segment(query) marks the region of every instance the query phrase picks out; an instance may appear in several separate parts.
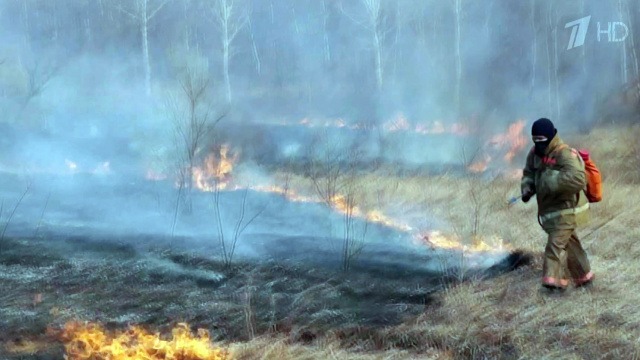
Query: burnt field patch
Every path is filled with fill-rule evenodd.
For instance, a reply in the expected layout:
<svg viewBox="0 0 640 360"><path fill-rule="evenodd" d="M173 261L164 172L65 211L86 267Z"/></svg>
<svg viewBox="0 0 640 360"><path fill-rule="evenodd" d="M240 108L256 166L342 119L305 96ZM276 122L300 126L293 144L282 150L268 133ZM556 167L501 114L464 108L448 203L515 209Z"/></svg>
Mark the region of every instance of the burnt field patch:
<svg viewBox="0 0 640 360"><path fill-rule="evenodd" d="M412 275L405 269L373 265L373 260L346 273L312 265L243 261L227 266L216 258L167 248L144 251L135 251L117 242L58 238L54 240L34 239L5 239L0 257L1 318L0 337L6 359L39 359L60 358L63 349L56 338L51 336L51 330L63 327L65 323L78 320L104 324L107 329L122 329L133 324L142 325L161 332L168 331L177 323L186 322L194 329L203 327L211 332L212 340L228 342L245 341L261 335L284 335L297 342L308 343L345 329L360 327L371 329L383 329L417 317L429 307L439 306L433 295L449 282L441 274L419 271ZM490 276L509 269L505 267L483 274L476 276Z"/></svg>

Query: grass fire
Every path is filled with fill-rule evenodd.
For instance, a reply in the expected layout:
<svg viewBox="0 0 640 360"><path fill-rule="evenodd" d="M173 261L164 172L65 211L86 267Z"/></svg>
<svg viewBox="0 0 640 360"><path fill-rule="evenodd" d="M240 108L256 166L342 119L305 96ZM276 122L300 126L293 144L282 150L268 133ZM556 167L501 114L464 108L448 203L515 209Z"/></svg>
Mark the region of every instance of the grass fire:
<svg viewBox="0 0 640 360"><path fill-rule="evenodd" d="M123 332L110 333L98 324L85 324L73 322L66 324L59 337L65 342L66 359L72 360L103 359L123 360L128 359L160 359L183 360L224 360L229 359L228 353L224 350L214 347L211 343L210 336L206 330L200 329L195 337L187 324L178 324L171 332L170 336L165 340L157 333L150 333L138 326L134 326Z"/></svg>
<svg viewBox="0 0 640 360"><path fill-rule="evenodd" d="M198 0L72 1L0 1L0 282L0 360L5 360L494 359L639 359L638 269L640 136L639 4L630 0L612 2L379 0ZM609 24L609 39L593 29Z"/></svg>

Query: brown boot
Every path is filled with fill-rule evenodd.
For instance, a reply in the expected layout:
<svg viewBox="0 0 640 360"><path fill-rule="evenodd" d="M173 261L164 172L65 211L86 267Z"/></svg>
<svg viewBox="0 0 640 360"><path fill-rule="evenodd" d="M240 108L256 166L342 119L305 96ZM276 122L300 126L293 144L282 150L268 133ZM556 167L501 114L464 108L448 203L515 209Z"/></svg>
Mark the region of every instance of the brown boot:
<svg viewBox="0 0 640 360"><path fill-rule="evenodd" d="M581 278L577 279L574 279L575 287L577 288L591 285L593 281L595 278L595 276L593 272L589 271L586 275Z"/></svg>
<svg viewBox="0 0 640 360"><path fill-rule="evenodd" d="M542 286L548 289L553 290L565 290L568 286L568 280L564 279L557 279L550 277L544 277L542 281Z"/></svg>

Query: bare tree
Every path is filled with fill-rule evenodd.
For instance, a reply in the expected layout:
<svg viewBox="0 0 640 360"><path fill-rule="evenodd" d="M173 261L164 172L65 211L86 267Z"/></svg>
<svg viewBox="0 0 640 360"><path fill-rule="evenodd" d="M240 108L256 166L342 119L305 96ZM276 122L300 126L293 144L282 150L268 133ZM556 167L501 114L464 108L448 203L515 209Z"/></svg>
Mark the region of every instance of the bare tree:
<svg viewBox="0 0 640 360"><path fill-rule="evenodd" d="M560 64L559 59L558 36L558 28L557 24L558 18L558 13L557 8L554 12L549 14L550 18L550 25L552 29L551 33L553 37L554 68L555 88L556 111L555 115L556 119L561 117L561 97L559 89L560 78L559 74Z"/></svg>
<svg viewBox="0 0 640 360"><path fill-rule="evenodd" d="M178 80L179 85L177 93L170 95L168 101L168 110L174 124L174 141L178 153L177 162L177 167L180 191L185 202L185 212L192 213L192 204L191 197L194 183L193 172L198 160L197 156L203 144L204 139L209 135L215 125L223 118L224 114L215 118L211 114L211 104L208 98L210 87L210 78L208 74L208 62L203 59L198 59L183 66L179 71Z"/></svg>
<svg viewBox="0 0 640 360"><path fill-rule="evenodd" d="M48 61L35 57L35 58L32 64L26 66L27 81L27 86L26 91L23 95L19 109L15 116L20 117L28 106L30 102L42 94L46 87L62 67L58 62L52 61Z"/></svg>
<svg viewBox="0 0 640 360"><path fill-rule="evenodd" d="M32 118L27 112L34 101L45 92L46 88L59 72L62 67L61 59L53 54L31 54L27 56L18 58L17 62L11 61L7 64L7 71L13 72L16 77L10 88L3 90L4 94L11 98L12 102L15 107L8 113L13 121L28 122ZM6 59L2 59L2 63L5 63Z"/></svg>
<svg viewBox="0 0 640 360"><path fill-rule="evenodd" d="M485 202L478 190L481 186L482 180L479 175L480 173L475 172L465 175L469 182L468 186L469 192L469 197L471 201L472 210L468 213L472 215L472 225L470 233L472 241L476 241L480 233L482 223L481 218L485 213ZM474 163L481 154L482 150L480 147L476 148L469 157L465 148L463 145L462 150L462 162L467 169Z"/></svg>
<svg viewBox="0 0 640 360"><path fill-rule="evenodd" d="M634 78L640 77L640 71L638 58L637 51L635 44L634 33L635 28L634 26L634 22L631 16L631 12L628 0L625 4L627 23L629 27L629 31L630 45L632 54L634 74ZM624 44L626 47L626 41Z"/></svg>
<svg viewBox="0 0 640 360"><path fill-rule="evenodd" d="M363 197L361 186L357 181L357 166L362 157L362 151L356 142L354 145L338 144L327 132L319 135L313 140L307 158L305 172L311 180L317 195L328 207L338 210L343 216L343 228L341 253L341 263L344 271L348 271L353 261L361 252L365 244L368 221L356 222L357 217L363 215L358 208Z"/></svg>
<svg viewBox="0 0 640 360"><path fill-rule="evenodd" d="M361 5L365 8L365 16L353 16L343 9L342 12L356 24L369 32L371 37L375 63L376 83L379 91L381 89L384 81L385 52L384 45L387 34L394 29L388 24L388 18L382 6L382 0L360 0Z"/></svg>
<svg viewBox="0 0 640 360"><path fill-rule="evenodd" d="M255 63L256 68L256 72L261 75L261 61L260 57L254 36L254 32L251 20L249 18L249 30L251 38L252 46L252 52ZM230 85L228 89L230 90Z"/></svg>
<svg viewBox="0 0 640 360"><path fill-rule="evenodd" d="M360 227L356 221L358 200L362 198L361 190L354 177L353 172L344 182L343 193L341 198L343 202L342 205L344 231L343 235L342 254L342 267L344 271L348 271L356 257L361 253L364 248L366 241L366 235L368 227L368 220L361 221Z"/></svg>
<svg viewBox="0 0 640 360"><path fill-rule="evenodd" d="M460 117L460 98L462 75L461 41L462 4L462 0L455 0L455 54L456 74L455 97L455 107L456 115Z"/></svg>
<svg viewBox="0 0 640 360"><path fill-rule="evenodd" d="M235 222L231 236L227 236L227 232L225 230L226 219L223 218L220 206L220 197L221 191L219 186L216 186L214 190L214 199L215 221L218 233L218 240L221 248L224 265L229 267L232 263L237 247L238 241L242 234L253 221L266 209L266 206L259 209L249 218L247 220L247 199L248 189L244 189L241 205L240 212Z"/></svg>
<svg viewBox="0 0 640 360"><path fill-rule="evenodd" d="M0 234L0 251L2 250L2 246L4 241L4 237L7 229L11 222L18 208L29 191L31 187L31 183L28 183L26 188L17 201L4 224L2 231ZM2 201L0 205L0 217L1 219L4 206L4 201Z"/></svg>
<svg viewBox="0 0 640 360"><path fill-rule="evenodd" d="M323 133L316 136L309 147L305 164L305 170L306 176L310 178L313 183L317 196L329 206L333 206L332 201L338 194L342 187L341 180L343 177L343 168L346 158L344 151L336 143L331 141L331 136L327 133Z"/></svg>
<svg viewBox="0 0 640 360"><path fill-rule="evenodd" d="M531 23L533 35L532 50L532 69L530 89L531 95L535 89L536 77L537 59L538 33L536 25L536 11L535 0L530 0L531 10Z"/></svg>
<svg viewBox="0 0 640 360"><path fill-rule="evenodd" d="M118 5L118 9L138 23L141 39L142 60L145 72L145 88L147 96L151 96L151 68L149 52L148 31L149 23L156 15L170 0L164 0L155 7L150 9L149 4L149 0L135 0L135 9L132 11L127 10Z"/></svg>
<svg viewBox="0 0 640 360"><path fill-rule="evenodd" d="M329 38L328 33L328 20L330 13L327 7L327 0L322 0L323 18L323 34L324 54L325 54L324 58L326 63L330 63L332 58L331 54L331 50Z"/></svg>
<svg viewBox="0 0 640 360"><path fill-rule="evenodd" d="M553 103L552 105L553 97L553 71L555 67L556 67L552 57L552 52L553 48L551 42L552 38L556 36L555 29L555 22L552 15L552 3L549 1L547 11L547 31L545 35L545 43L547 62L548 102L548 110L551 115L553 112Z"/></svg>
<svg viewBox="0 0 640 360"><path fill-rule="evenodd" d="M231 103L232 98L229 69L230 61L236 53L233 48L234 41L239 33L248 23L249 19L248 12L243 9L241 1L233 0L215 0L212 5L211 10L213 21L219 29L220 33L220 38L222 45L222 51L223 73L225 83L227 103Z"/></svg>

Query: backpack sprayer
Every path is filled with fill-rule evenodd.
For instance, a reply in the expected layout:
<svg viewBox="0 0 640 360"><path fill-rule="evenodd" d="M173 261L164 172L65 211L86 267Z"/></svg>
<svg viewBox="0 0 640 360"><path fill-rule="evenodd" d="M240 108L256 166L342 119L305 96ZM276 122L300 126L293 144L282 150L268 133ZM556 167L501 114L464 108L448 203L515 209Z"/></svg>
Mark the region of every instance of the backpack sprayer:
<svg viewBox="0 0 640 360"><path fill-rule="evenodd" d="M602 199L602 181L600 171L591 158L589 152L585 150L576 151L578 150L571 149L582 161L584 167L587 184L585 193L589 202L592 203L600 202ZM510 198L507 203L508 206L515 204L518 200L522 198L522 195ZM569 147L566 145L562 145L557 151Z"/></svg>

